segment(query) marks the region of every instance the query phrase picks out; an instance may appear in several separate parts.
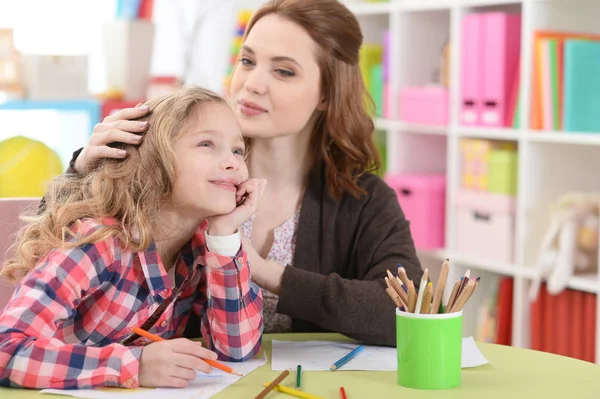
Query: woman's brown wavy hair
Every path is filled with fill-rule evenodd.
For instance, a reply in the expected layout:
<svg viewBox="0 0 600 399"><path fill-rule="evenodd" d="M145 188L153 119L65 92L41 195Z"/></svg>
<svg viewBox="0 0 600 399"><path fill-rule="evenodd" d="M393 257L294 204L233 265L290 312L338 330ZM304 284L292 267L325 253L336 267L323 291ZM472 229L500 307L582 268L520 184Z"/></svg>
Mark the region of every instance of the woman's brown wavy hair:
<svg viewBox="0 0 600 399"><path fill-rule="evenodd" d="M363 37L358 20L350 10L337 0L271 0L258 9L249 22L245 34L244 40L258 20L267 15L275 14L301 26L318 45L317 59L321 73L321 91L328 105L316 124L311 143L311 153L318 154L315 168L325 164L327 186L330 194L335 198L345 191L355 196L366 193L357 184L358 179L364 172L380 170L381 162L374 141L374 126L372 118L374 105L364 85L359 65L359 52L363 41Z"/></svg>
<svg viewBox="0 0 600 399"><path fill-rule="evenodd" d="M148 115L140 120L149 120L149 127L140 145L122 145L128 152L127 159L104 159L87 174L67 174L57 177L48 184L44 210L36 216L23 218L27 222L18 234L13 258L7 260L0 270L0 276L14 283L35 267L42 258L55 248L69 248L101 241L114 236L122 245L140 252L148 248L155 232L158 211L170 198L176 174L174 148L175 141L189 130L190 125L203 105L211 103L227 104L220 96L206 89L186 87L147 102L150 111ZM117 223L102 227L83 237L72 234L72 228L85 218L113 218Z"/></svg>

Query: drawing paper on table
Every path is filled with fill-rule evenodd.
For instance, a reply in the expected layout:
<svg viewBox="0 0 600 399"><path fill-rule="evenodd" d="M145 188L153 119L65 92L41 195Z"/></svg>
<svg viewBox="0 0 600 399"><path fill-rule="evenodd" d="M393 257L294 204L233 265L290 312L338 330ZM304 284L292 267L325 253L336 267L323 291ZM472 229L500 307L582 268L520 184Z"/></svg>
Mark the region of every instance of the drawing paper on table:
<svg viewBox="0 0 600 399"><path fill-rule="evenodd" d="M209 375L202 373L198 373L197 378L186 388L179 389L175 388L139 389L140 390L124 389L114 389L110 388L100 389L91 389L69 390L46 389L41 391L41 393L55 394L88 399L162 399L174 397L178 399L207 399L231 385L243 377L225 373L219 370L213 369L213 373ZM261 357L244 362L220 362L231 367L243 374L244 376L250 373L267 362L266 354L263 352Z"/></svg>
<svg viewBox="0 0 600 399"><path fill-rule="evenodd" d="M288 369L292 369L301 363L303 371L328 371L332 364L359 345L351 342L327 341L307 341L303 342L272 340L272 371L282 371ZM365 345L362 352L343 366L338 370L385 371L397 371L397 355L396 348L390 347L382 347ZM476 367L488 363L476 345L473 337L463 338L462 351L462 368Z"/></svg>

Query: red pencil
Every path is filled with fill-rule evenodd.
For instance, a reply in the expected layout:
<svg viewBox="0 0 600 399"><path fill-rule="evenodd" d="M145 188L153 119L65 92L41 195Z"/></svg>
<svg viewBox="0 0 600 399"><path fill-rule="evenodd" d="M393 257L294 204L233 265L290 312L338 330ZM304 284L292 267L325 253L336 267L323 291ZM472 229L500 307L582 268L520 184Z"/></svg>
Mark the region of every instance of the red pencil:
<svg viewBox="0 0 600 399"><path fill-rule="evenodd" d="M340 389L341 399L347 399L347 398L344 387L340 387Z"/></svg>

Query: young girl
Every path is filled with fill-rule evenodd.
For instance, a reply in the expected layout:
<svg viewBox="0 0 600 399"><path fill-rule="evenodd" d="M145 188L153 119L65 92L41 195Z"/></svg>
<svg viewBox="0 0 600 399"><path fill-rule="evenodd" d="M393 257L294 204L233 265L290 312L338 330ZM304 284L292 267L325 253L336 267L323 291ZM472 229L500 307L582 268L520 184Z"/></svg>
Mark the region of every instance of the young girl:
<svg viewBox="0 0 600 399"><path fill-rule="evenodd" d="M368 343L393 346L396 342L395 307L386 294L384 278L388 269L394 271L402 263L411 280L418 282L423 274L410 231L410 225L399 205L396 193L373 172L380 163L373 139L374 126L365 104L367 94L361 76L359 57L363 37L358 20L339 0L269 0L258 9L247 26L237 65L233 73L230 96L244 135L252 140L252 151L248 160L250 176L268 179L269 184L258 212L243 224L242 231L252 245L247 246L254 281L263 289L265 332L308 332L335 331ZM127 121L142 115L147 111L138 107L112 115L94 129L87 147L74 154L73 169L85 174L89 165L104 157L127 158L128 152L109 147L107 143L118 141L135 145L137 134L146 128ZM196 335L198 322L195 317L188 325L187 336Z"/></svg>
<svg viewBox="0 0 600 399"><path fill-rule="evenodd" d="M238 227L256 211L265 186L265 180L248 180L244 145L239 124L231 110L220 96L199 88L186 88L148 103L149 119L130 123L150 125L139 146L127 146L128 160L106 160L98 164L86 175L64 175L51 184L44 211L25 227L17 243L17 255L2 268L3 276L15 279L25 275L0 317L0 385L33 388L79 388L105 386L136 387L183 387L196 377L196 371L210 372L210 367L202 359L241 361L251 358L260 348L262 329L262 297L259 288L251 282L246 254L241 245ZM181 338L191 310L202 319L201 331L207 346ZM134 325L167 339L154 344L130 332Z"/></svg>

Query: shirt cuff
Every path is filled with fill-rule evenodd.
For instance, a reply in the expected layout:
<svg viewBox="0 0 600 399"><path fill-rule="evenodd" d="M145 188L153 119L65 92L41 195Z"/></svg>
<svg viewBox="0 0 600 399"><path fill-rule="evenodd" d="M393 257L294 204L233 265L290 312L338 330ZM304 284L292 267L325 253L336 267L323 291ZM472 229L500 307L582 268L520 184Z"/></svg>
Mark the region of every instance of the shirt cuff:
<svg viewBox="0 0 600 399"><path fill-rule="evenodd" d="M241 240L239 231L231 235L223 236L210 236L207 231L205 234L206 244L209 251L223 256L236 256L240 248L241 244Z"/></svg>

